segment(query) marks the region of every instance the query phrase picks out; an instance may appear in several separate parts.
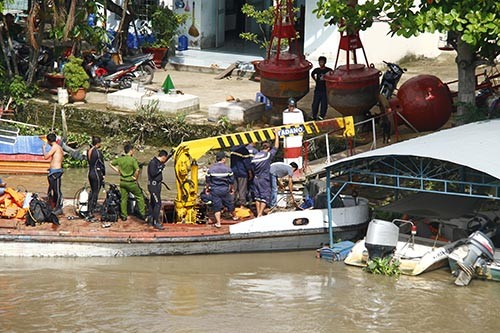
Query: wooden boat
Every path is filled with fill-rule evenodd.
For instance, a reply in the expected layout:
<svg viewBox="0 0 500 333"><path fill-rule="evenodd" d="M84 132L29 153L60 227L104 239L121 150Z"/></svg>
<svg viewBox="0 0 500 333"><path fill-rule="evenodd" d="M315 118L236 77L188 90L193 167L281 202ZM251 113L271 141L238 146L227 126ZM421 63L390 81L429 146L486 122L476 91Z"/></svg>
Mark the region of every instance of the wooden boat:
<svg viewBox="0 0 500 333"><path fill-rule="evenodd" d="M92 223L80 218L71 219L74 207L66 206L63 211L68 215L60 218L60 226L46 223L32 227L25 226L23 220L0 220L0 256L57 256L72 257L117 256L177 255L186 254L206 254L316 249L329 240L328 219L327 209L314 209L291 211L283 211L241 221L224 220L221 228L216 228L209 224L178 224L164 223L165 230L156 230L134 217L129 217L127 221L119 221L106 228L99 222ZM367 199L361 198L343 197L344 207L332 209L332 226L336 238L356 240L365 232L370 216L370 210Z"/></svg>

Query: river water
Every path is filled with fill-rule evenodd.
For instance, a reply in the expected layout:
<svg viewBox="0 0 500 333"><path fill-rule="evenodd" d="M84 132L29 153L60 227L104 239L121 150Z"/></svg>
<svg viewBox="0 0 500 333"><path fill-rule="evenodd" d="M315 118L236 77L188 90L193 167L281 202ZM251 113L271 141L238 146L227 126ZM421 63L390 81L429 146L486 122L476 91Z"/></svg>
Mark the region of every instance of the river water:
<svg viewBox="0 0 500 333"><path fill-rule="evenodd" d="M456 287L450 274L443 270L428 273L418 277L403 276L398 279L370 274L356 268L315 259L313 251L256 254L131 258L0 258L0 332L334 332L499 332L500 283L474 280L469 287Z"/></svg>
<svg viewBox="0 0 500 333"><path fill-rule="evenodd" d="M334 332L498 332L500 328L500 283L474 280L469 287L454 287L452 275L444 269L415 277L402 276L398 279L373 275L340 263L331 263L316 259L314 251L276 253L167 257L125 258L0 258L0 332ZM46 176L16 176L3 176L10 186L24 186L28 191L44 193L47 187ZM63 193L70 198L86 180L86 170L67 170L63 179ZM110 170L107 181L118 183L118 177ZM172 172L167 172L167 181L174 190ZM167 191L164 196L172 200L175 191ZM145 173L140 180L144 185Z"/></svg>

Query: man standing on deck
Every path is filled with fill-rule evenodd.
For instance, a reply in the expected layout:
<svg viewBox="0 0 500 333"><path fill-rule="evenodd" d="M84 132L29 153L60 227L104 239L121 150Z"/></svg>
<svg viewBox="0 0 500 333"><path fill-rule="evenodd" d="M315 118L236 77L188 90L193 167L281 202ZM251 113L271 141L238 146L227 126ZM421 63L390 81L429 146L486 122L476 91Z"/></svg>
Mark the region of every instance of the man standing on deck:
<svg viewBox="0 0 500 333"><path fill-rule="evenodd" d="M87 153L88 165L89 165L88 178L91 190L90 193L89 203L89 207L90 217L97 209L97 203L100 189L104 186L105 170L104 158L103 154L100 149L101 147L101 138L97 136L92 136L92 146Z"/></svg>
<svg viewBox="0 0 500 333"><path fill-rule="evenodd" d="M56 215L62 215L63 213L62 206L63 208L63 197L61 189L61 182L62 176L64 171L62 166L64 155L63 148L56 142L57 136L53 133L49 133L46 137L48 145L52 148L46 153L46 143L43 144L42 149L43 155L45 160L51 159L50 163L50 167L48 170L48 181L49 185L48 190L48 196L50 201L55 203L54 212L52 212Z"/></svg>
<svg viewBox="0 0 500 333"><path fill-rule="evenodd" d="M126 221L128 216L127 206L129 193L132 193L136 199L141 219L145 220L145 203L142 191L137 182L139 176L140 170L138 162L134 156L134 147L128 142L124 147L125 155L119 157L113 160L110 164L111 168L120 174L120 188L121 200L120 204L121 216L122 221Z"/></svg>
<svg viewBox="0 0 500 333"><path fill-rule="evenodd" d="M232 148L231 151L231 162L230 160L231 169L233 172L235 180L235 206L242 208L246 205L247 200L248 186L248 182L252 177L252 170L251 161L252 157L249 152L245 145L240 145Z"/></svg>
<svg viewBox="0 0 500 333"><path fill-rule="evenodd" d="M148 224L159 230L163 230L164 228L160 222L159 219L161 208L161 187L163 179L163 172L165 164L172 155L168 154L165 150L160 150L157 156L152 158L148 165L148 190L150 194L150 207L148 219Z"/></svg>
<svg viewBox="0 0 500 333"><path fill-rule="evenodd" d="M254 169L254 174L255 196L257 213L257 217L262 217L265 207L270 204L271 190L271 183L270 166L273 159L276 154L279 147L278 129L275 132L275 142L273 147L271 147L270 143L266 142L262 144L262 150L257 153L252 160L252 162Z"/></svg>
<svg viewBox="0 0 500 333"><path fill-rule="evenodd" d="M232 170L225 164L227 156L225 152L221 151L216 154L216 163L211 166L208 171L206 177L206 189L205 191L210 193L213 203L213 208L215 215L216 222L214 226L220 229L221 225L221 212L225 206L233 217L234 220L238 220L234 213L234 200L233 196L234 192L234 178Z"/></svg>

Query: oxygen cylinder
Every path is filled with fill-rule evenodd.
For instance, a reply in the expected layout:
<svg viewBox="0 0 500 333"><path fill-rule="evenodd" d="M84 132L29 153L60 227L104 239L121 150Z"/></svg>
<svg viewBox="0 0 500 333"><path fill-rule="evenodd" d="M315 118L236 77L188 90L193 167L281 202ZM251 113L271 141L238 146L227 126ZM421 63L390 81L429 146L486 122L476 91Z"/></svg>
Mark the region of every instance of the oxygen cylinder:
<svg viewBox="0 0 500 333"><path fill-rule="evenodd" d="M84 216L87 215L88 211L88 206L89 194L86 189L87 188L82 188L84 189L80 192L78 200L79 202L79 213Z"/></svg>

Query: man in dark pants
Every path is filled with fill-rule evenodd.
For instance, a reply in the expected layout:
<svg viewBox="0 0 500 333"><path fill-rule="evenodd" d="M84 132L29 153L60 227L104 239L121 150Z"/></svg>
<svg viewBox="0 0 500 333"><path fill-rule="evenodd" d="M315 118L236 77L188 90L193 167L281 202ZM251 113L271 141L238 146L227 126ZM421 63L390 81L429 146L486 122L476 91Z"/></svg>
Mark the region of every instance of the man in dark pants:
<svg viewBox="0 0 500 333"><path fill-rule="evenodd" d="M251 161L252 157L249 152L245 145L240 145L231 148L231 159L230 164L234 175L235 181L235 206L240 207L244 207L247 201L248 185L248 180L252 178L252 168Z"/></svg>
<svg viewBox="0 0 500 333"><path fill-rule="evenodd" d="M104 158L103 154L100 150L101 146L101 138L97 136L92 136L92 146L87 153L89 168L88 176L89 182L91 189L89 201L89 211L91 216L96 210L98 198L100 189L104 186L105 169Z"/></svg>
<svg viewBox="0 0 500 333"><path fill-rule="evenodd" d="M137 205L139 210L140 218L145 219L145 205L143 193L137 182L140 171L139 165L137 160L134 156L134 147L128 143L124 146L125 155L119 157L113 160L110 165L112 169L120 174L120 193L121 197L120 208L122 221L126 221L128 216L127 208L129 192L133 194L137 201Z"/></svg>
<svg viewBox="0 0 500 333"><path fill-rule="evenodd" d="M214 226L220 229L221 225L221 213L224 207L230 212L234 220L238 220L234 213L234 178L232 170L225 164L226 160L226 153L222 151L217 153L216 158L216 163L209 168L206 178L206 188L205 192L211 194L211 198L213 202L213 208L215 215L216 222Z"/></svg>
<svg viewBox="0 0 500 333"><path fill-rule="evenodd" d="M312 116L314 120L323 120L326 115L328 105L327 96L326 84L324 78L326 74L333 70L325 66L327 59L323 56L318 57L319 66L312 71L311 76L316 84L314 92L314 96L312 106ZM318 116L318 110L321 105L320 111Z"/></svg>
<svg viewBox="0 0 500 333"><path fill-rule="evenodd" d="M46 144L44 143L42 147L43 156L45 160L51 159L50 163L50 167L48 170L48 184L49 182L48 195L49 199L55 203L54 212L55 215L59 215L63 214L63 196L61 190L61 179L64 171L62 166L64 155L63 148L56 142L57 136L53 133L49 133L46 137L48 145L52 148L46 153Z"/></svg>
<svg viewBox="0 0 500 333"><path fill-rule="evenodd" d="M167 161L171 156L164 150L160 150L157 156L152 158L148 165L148 190L150 194L150 209L148 219L148 224L159 230L163 230L164 228L160 222L159 219L161 208L161 187L163 179L163 172L165 165Z"/></svg>
<svg viewBox="0 0 500 333"><path fill-rule="evenodd" d="M256 201L257 217L262 217L267 204L270 205L271 199L271 181L270 166L279 146L278 130L275 131L275 139L274 146L272 146L267 142L262 143L262 149L253 157L252 162L254 170L255 198Z"/></svg>

